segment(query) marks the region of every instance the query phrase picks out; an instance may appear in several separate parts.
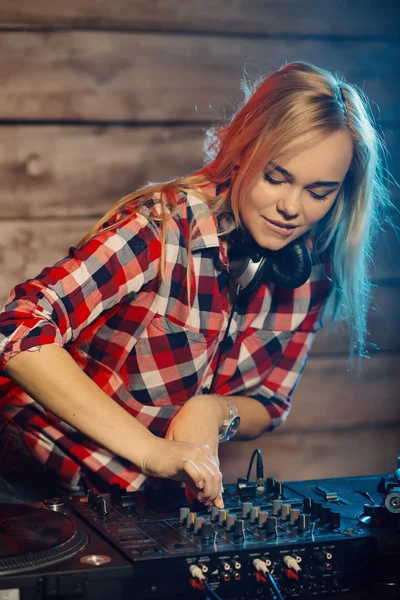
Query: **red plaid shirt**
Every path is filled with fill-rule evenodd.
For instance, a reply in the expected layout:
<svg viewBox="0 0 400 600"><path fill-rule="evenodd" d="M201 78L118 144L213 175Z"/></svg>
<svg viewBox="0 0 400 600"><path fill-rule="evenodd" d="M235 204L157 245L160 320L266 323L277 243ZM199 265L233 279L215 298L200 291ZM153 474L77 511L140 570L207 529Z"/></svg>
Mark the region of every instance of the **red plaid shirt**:
<svg viewBox="0 0 400 600"><path fill-rule="evenodd" d="M193 196L180 193L178 197L177 213L167 223L165 275L160 279L160 224L141 215L132 215L116 229L101 232L81 248L71 248L68 256L33 279L16 287L0 315L0 366L3 370L7 360L18 353L47 344L63 346L92 380L129 413L157 435L164 436L170 422L187 400L210 386L219 344L224 335L229 317L227 259L217 234L216 220L203 202ZM330 288L328 263L313 260L312 274L307 282L296 290L279 289L272 284L263 284L246 307L239 307L233 317L226 346L219 368L215 391L221 395L248 396L262 403L272 418L274 428L288 417L291 396L300 378L316 331L321 325L321 312ZM7 378L0 379L3 416L18 427L30 452L47 467L56 471L64 485L74 489L83 474L89 479L93 472L105 482L118 483L133 491L143 484L145 477L137 468L123 458L114 455L43 408ZM191 257L192 272L189 309L187 299L188 240L193 226L197 226ZM150 215L158 204L147 203Z"/></svg>

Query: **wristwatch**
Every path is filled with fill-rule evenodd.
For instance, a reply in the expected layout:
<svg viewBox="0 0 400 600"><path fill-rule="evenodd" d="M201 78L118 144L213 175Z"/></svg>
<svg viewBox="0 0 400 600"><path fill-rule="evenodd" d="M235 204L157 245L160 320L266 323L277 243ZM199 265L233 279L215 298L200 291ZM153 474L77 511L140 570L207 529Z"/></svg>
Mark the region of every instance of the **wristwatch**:
<svg viewBox="0 0 400 600"><path fill-rule="evenodd" d="M219 397L226 403L229 408L229 414L222 425L219 434L219 441L224 442L229 441L237 432L239 428L240 422L240 418L238 410L236 406L227 398L223 396Z"/></svg>

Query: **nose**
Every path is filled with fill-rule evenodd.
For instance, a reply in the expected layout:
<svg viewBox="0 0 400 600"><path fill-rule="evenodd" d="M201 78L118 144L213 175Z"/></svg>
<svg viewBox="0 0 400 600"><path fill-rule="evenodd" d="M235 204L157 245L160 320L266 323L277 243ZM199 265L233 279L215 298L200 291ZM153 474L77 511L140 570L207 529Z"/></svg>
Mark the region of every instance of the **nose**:
<svg viewBox="0 0 400 600"><path fill-rule="evenodd" d="M285 189L282 189L282 194L279 198L277 205L277 209L279 213L283 215L285 218L290 219L297 217L300 213L301 209L301 192L297 190L293 187L289 189L289 186L281 186Z"/></svg>

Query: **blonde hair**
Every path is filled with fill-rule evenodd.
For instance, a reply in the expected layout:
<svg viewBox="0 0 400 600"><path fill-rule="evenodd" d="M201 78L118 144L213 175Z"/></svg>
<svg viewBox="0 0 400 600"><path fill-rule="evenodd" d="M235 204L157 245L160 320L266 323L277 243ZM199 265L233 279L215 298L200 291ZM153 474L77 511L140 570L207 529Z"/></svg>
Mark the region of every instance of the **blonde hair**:
<svg viewBox="0 0 400 600"><path fill-rule="evenodd" d="M371 260L371 245L379 225L380 208L389 203L385 174L385 148L373 120L368 101L363 92L340 76L305 62L288 63L270 75L251 84L243 79L241 88L246 96L228 123L210 128L205 137L205 165L197 172L171 181L154 184L140 189L117 202L88 233L80 243L84 243L100 230L115 227L106 223L122 211L127 211L127 220L136 212L140 212L145 202L155 196L159 198L160 211L151 217L161 223L162 248L164 248L167 221L176 211L176 196L180 192L193 194L206 202L213 214L220 214L228 210L233 216L232 228L241 224L240 209L248 193L269 162L282 156L293 141L299 139L298 151L305 148L300 139L307 133L308 146L337 131L349 131L353 141L353 159L339 194L332 208L317 226L314 252L318 253L330 250L333 278L332 290L325 311L332 323L343 317L350 323L350 355L364 353L366 344L366 319L371 296L371 285L368 271ZM219 195L211 196L202 190L211 183L221 184ZM188 261L188 277L190 280L190 261Z"/></svg>

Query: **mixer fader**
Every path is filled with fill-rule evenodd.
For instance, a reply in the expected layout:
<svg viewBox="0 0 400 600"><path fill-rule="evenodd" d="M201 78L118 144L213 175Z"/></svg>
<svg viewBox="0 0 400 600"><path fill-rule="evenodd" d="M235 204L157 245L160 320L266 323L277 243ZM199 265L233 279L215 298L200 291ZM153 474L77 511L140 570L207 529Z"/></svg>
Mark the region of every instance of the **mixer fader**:
<svg viewBox="0 0 400 600"><path fill-rule="evenodd" d="M165 487L162 491L128 494L116 486L110 495L105 497L89 496L88 501L79 503L79 514L111 541L130 560L134 561L140 574L142 593L138 598L163 597L171 587L171 576L176 595L188 595L188 586L193 597L205 598L200 593L205 586L221 598L252 598L275 593L271 588L271 575L283 598L337 595L368 587L372 577L379 588L379 554L386 553L385 571L399 572L399 522L395 500L392 511L388 510L378 489L381 477L360 477L338 479L284 483L271 478L251 483L241 480L237 484L225 486L225 509L214 507L206 510L199 504L188 506L181 489ZM396 486L392 485L389 490L380 490L395 497Z"/></svg>
<svg viewBox="0 0 400 600"><path fill-rule="evenodd" d="M259 597L275 600L302 598L400 600L400 465L389 475L307 481L283 482L257 472L257 481L242 477L234 484L225 486L225 509L206 508L200 503L189 504L181 487L166 483L162 488L130 493L114 484L108 494L98 494L92 490L84 497L74 497L67 500L48 499L41 505L0 505L0 597L42 600L60 597L64 600L147 600L155 599L184 600L254 600Z"/></svg>

